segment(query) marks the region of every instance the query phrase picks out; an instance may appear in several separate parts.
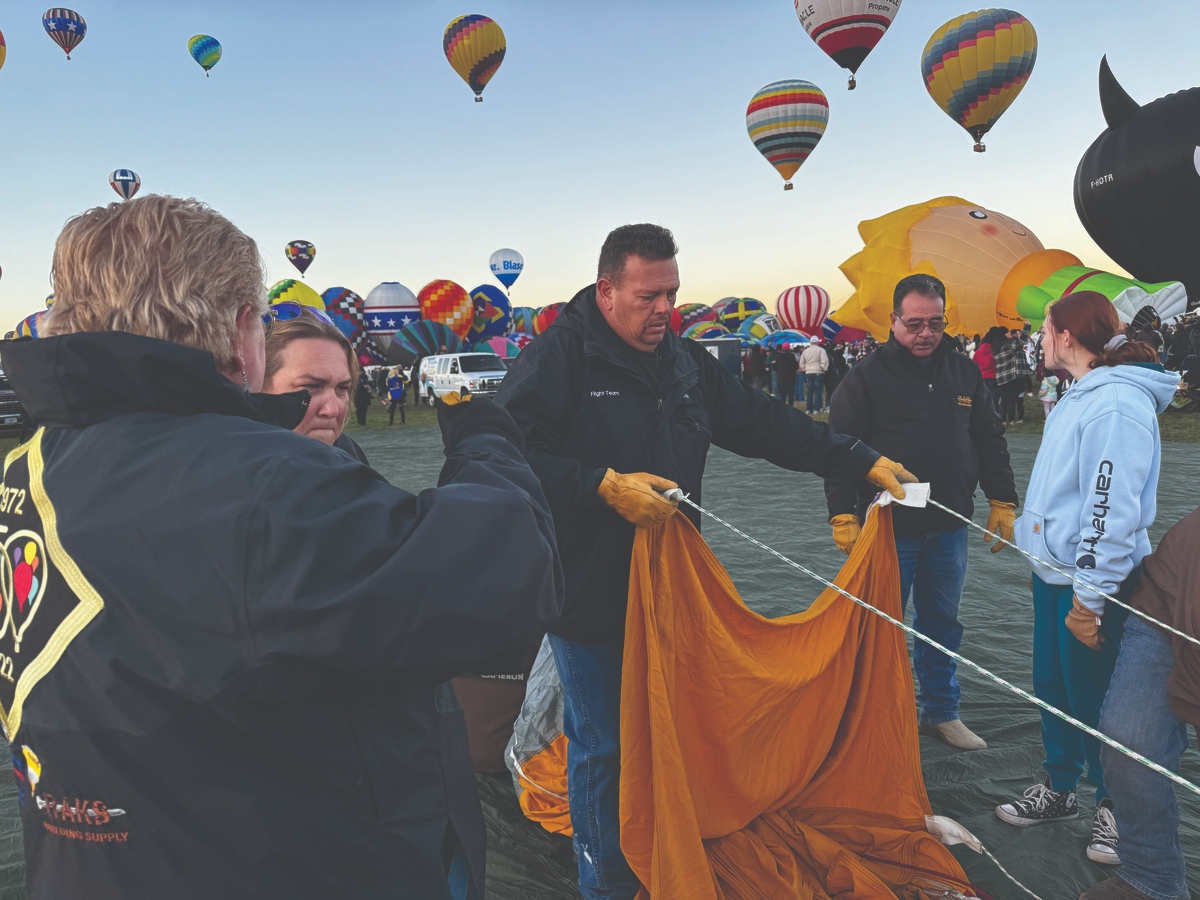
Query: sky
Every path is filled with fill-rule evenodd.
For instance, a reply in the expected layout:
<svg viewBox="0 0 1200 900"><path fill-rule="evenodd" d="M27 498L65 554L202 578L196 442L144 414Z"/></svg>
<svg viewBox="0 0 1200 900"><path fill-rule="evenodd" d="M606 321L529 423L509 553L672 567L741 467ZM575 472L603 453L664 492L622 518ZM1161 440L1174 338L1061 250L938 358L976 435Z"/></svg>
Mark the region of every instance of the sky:
<svg viewBox="0 0 1200 900"><path fill-rule="evenodd" d="M1199 5L1178 0L1134 4L1109 0L1022 0L1017 8L1038 30L1038 59L1026 89L985 139L987 153L972 153L970 138L928 98L919 73L920 55L932 31L973 7L945 0L905 0L891 28L860 69L856 91L846 91L846 74L806 36L789 0L478 0L133 2L74 0L89 29L70 61L42 30L42 5L0 0L0 28L9 49L0 80L0 332L43 306L55 237L72 215L115 200L107 175L129 167L141 176L143 191L201 198L257 240L272 281L296 275L283 254L288 240L311 240L318 252L305 280L319 291L336 284L365 294L380 281L400 281L415 291L434 278L450 278L469 288L492 280L487 265L492 250L512 246L527 263L511 294L514 305L538 306L567 299L593 280L599 248L609 229L645 220L671 227L680 247L681 303L749 295L769 302L792 284L820 284L838 301L853 290L837 267L861 248L857 223L911 203L951 194L1018 219L1048 246L1072 251L1087 264L1121 272L1092 242L1076 218L1071 192L1074 167L1103 127L1096 72L1103 53L1126 90L1141 103L1197 84ZM759 87L788 77L814 81L830 98L829 128L788 191L745 133L745 107ZM466 12L488 14L506 31L507 56L479 104L442 55L441 35L450 20ZM217 36L225 55L207 80L185 47L197 32Z"/></svg>

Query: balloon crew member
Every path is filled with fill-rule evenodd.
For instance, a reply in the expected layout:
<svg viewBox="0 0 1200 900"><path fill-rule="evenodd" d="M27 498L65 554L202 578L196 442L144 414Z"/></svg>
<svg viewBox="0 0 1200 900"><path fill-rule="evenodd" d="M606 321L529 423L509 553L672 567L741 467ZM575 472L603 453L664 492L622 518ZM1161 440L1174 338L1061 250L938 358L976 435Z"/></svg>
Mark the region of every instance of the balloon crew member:
<svg viewBox="0 0 1200 900"><path fill-rule="evenodd" d="M1016 521L1016 543L1031 555L1069 574L1065 575L1033 562L1033 685L1036 696L1093 728L1099 727L1101 708L1121 645L1126 609L1104 601L1101 592L1128 602L1150 545L1147 529L1154 522L1161 448L1157 417L1171 403L1179 378L1163 369L1152 346L1127 340L1113 304L1101 293L1080 290L1050 304L1042 329L1046 369L1065 368L1076 381L1047 419L1027 491L1023 515ZM1096 863L1118 864L1118 832L1105 779L1099 741L1049 713L1041 713L1046 779L1025 790L1023 798L996 807L996 816L1013 825L1028 826L1077 818L1076 788L1086 761L1088 780L1096 786L1096 810L1087 856Z"/></svg>
<svg viewBox="0 0 1200 900"><path fill-rule="evenodd" d="M519 355L503 381L497 398L513 415L526 440L526 457L541 481L552 509L568 589L564 616L550 628L550 642L564 690L570 810L582 892L585 898L633 898L640 886L619 849L619 725L624 624L635 528L659 525L678 509L660 493L678 487L700 503L702 474L710 444L794 470L866 479L899 495L912 476L856 439L841 435L730 374L698 343L678 337L669 328L679 282L674 236L660 225L625 225L608 234L600 253L597 282L578 293L562 310L555 322ZM699 513L687 506L680 511L699 527Z"/></svg>
<svg viewBox="0 0 1200 900"><path fill-rule="evenodd" d="M359 426L367 426L367 414L372 402L373 396L369 380L364 372L360 372L353 396L356 418Z"/></svg>
<svg viewBox="0 0 1200 900"><path fill-rule="evenodd" d="M266 316L263 264L253 240L200 202L153 195L91 210L69 221L57 241L52 269L57 301L52 325L39 338L0 344L3 369L42 428L6 460L0 525L23 539L6 552L17 574L17 628L0 633L0 719L15 757L29 897L196 898L390 897L417 900L482 900L486 836L474 778L444 757L444 712L455 702L444 681L535 642L560 612L563 589L550 508L523 456L524 439L507 412L487 400L438 409L447 458L437 487L413 497L336 447L297 432L313 399L308 393L263 394ZM505 568L504 584L495 584L487 558ZM464 545L482 565L461 567Z"/></svg>
<svg viewBox="0 0 1200 900"><path fill-rule="evenodd" d="M402 425L406 424L405 413L405 397L407 380L399 366L391 370L386 382L389 398L388 415L389 413L388 425L393 426L395 412L399 409Z"/></svg>
<svg viewBox="0 0 1200 900"><path fill-rule="evenodd" d="M848 372L832 399L829 423L833 429L856 436L904 465L923 482L931 483L931 498L970 518L976 486L981 484L990 506L988 529L1010 539L1018 499L1005 439L988 389L976 364L957 351L955 341L945 334L945 287L939 279L923 273L904 278L895 286L891 337L882 347ZM958 615L968 558L968 526L935 507L916 508L896 507L893 516L904 608L913 597L913 628L956 652L964 634ZM914 642L912 653L919 686L920 732L960 751L985 749L986 743L959 720L960 691L953 659L921 642ZM860 523L875 491L870 485L838 475L826 479L825 488L834 541L847 555L858 538ZM993 553L1007 544L993 543Z"/></svg>

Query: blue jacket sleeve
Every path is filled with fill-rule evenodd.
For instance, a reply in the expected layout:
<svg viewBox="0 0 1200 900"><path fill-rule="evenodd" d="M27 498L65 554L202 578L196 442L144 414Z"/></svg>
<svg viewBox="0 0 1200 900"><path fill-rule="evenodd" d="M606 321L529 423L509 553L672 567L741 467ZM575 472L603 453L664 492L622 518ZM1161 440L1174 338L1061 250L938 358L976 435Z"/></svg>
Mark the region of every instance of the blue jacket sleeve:
<svg viewBox="0 0 1200 900"><path fill-rule="evenodd" d="M1082 431L1079 453L1079 491L1083 500L1079 521L1079 539L1075 562L1076 572L1075 593L1081 603L1099 614L1103 614L1105 603L1097 591L1114 596L1133 568L1137 532L1142 526L1142 496L1151 472L1155 444L1154 436L1137 420L1113 411L1094 419Z"/></svg>

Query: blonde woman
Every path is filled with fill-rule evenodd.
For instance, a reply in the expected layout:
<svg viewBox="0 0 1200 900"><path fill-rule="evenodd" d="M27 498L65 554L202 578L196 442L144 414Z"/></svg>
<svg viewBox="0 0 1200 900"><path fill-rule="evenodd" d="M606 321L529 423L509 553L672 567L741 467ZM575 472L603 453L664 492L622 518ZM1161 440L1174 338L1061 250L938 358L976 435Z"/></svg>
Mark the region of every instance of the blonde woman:
<svg viewBox="0 0 1200 900"><path fill-rule="evenodd" d="M433 687L474 664L536 640L559 611L562 590L550 514L511 417L496 405L475 401L439 409L447 460L439 488L409 496L339 450L292 432L306 418L309 394L259 395L265 372L263 269L255 243L228 220L198 202L154 195L89 211L68 222L56 244L52 270L57 303L46 337L0 344L3 369L40 428L6 463L0 530L17 589L0 642L0 714L16 760L30 897L163 895L232 898L380 896L415 898L483 897L484 831L473 781L446 769L437 727L446 697ZM504 584L495 584L494 566L504 565ZM465 547L476 565L460 565Z"/></svg>

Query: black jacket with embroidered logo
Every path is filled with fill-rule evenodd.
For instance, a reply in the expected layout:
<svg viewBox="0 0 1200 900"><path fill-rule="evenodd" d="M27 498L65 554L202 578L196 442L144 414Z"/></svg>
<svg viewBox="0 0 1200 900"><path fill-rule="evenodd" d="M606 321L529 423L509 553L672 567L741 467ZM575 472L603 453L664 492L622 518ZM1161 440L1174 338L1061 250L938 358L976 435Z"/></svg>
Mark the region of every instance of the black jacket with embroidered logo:
<svg viewBox="0 0 1200 900"><path fill-rule="evenodd" d="M647 362L618 337L597 309L594 285L576 294L547 331L521 352L503 381L496 399L512 413L526 440L526 457L540 480L553 510L567 587L566 608L551 632L576 642L597 643L623 640L630 563L635 528L607 506L595 492L608 467L620 473L649 472L676 482L700 504L701 482L710 442L745 457L762 458L788 469L826 474L839 471L861 478L879 456L862 442L841 435L733 377L700 343L682 339L668 331L658 351L659 383L651 384L646 377ZM680 509L699 527L699 513L684 504Z"/></svg>
<svg viewBox="0 0 1200 900"><path fill-rule="evenodd" d="M290 432L305 412L298 395L252 397L218 374L208 353L128 334L106 332L0 344L5 373L43 429L8 458L0 508L5 565L17 578L0 579L14 626L0 632L0 711L11 739L20 788L29 896L35 900L68 898L450 898L447 875L470 874L481 897L485 837L461 714L445 680L535 641L560 610L562 592L551 515L537 480L521 456L521 437L507 413L491 402L446 412L443 486L413 497L344 452Z"/></svg>
<svg viewBox="0 0 1200 900"><path fill-rule="evenodd" d="M835 430L859 437L887 457L903 465L921 481L931 483L931 498L969 518L973 512L973 495L978 483L988 499L1017 503L1018 499L1003 430L988 389L975 363L957 351L951 338L945 336L927 362L921 362L892 338L848 372L831 398L829 423ZM856 512L861 520L878 489L867 482L835 475L825 480L829 516ZM893 527L899 533L954 530L964 523L935 507L916 508L893 505Z"/></svg>

